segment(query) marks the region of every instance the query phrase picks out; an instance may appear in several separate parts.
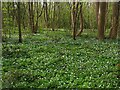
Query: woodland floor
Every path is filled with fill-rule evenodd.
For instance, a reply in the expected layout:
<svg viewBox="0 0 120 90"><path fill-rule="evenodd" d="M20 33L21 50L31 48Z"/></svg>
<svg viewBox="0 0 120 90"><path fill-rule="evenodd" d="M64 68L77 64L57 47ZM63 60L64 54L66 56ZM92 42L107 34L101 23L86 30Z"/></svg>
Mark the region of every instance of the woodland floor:
<svg viewBox="0 0 120 90"><path fill-rule="evenodd" d="M97 40L95 34L89 33L86 32L82 33L81 37L77 37L77 40L73 40L71 36L67 33L62 31L43 31L36 35L24 35L23 43L21 44L17 42L18 35L12 35L12 37L5 42L4 41L2 46L3 74L3 87L17 87L26 88L30 87L35 88L96 88L108 88L119 87L119 81L117 77L118 72L116 66L118 62L118 41L116 40L111 40L105 39L107 40L101 41Z"/></svg>

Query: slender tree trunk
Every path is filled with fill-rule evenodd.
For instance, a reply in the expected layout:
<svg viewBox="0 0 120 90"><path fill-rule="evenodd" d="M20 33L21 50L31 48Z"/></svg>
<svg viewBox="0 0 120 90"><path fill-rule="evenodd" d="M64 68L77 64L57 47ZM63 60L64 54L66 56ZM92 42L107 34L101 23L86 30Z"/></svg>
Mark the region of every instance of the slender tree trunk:
<svg viewBox="0 0 120 90"><path fill-rule="evenodd" d="M48 22L49 18L48 11L48 7L47 2L44 2L44 17L47 29L49 27Z"/></svg>
<svg viewBox="0 0 120 90"><path fill-rule="evenodd" d="M31 13L31 7L30 2L28 2L28 6L29 10L28 8L29 12L29 25L31 29L32 32L32 26Z"/></svg>
<svg viewBox="0 0 120 90"><path fill-rule="evenodd" d="M104 34L105 28L105 21L106 7L106 2L100 2L99 5L98 19L98 38L99 40L103 40L105 38Z"/></svg>
<svg viewBox="0 0 120 90"><path fill-rule="evenodd" d="M18 13L17 11L18 15L18 24L19 36L19 42L22 43L22 39L21 26L21 13L20 6L20 2L18 2L18 4L17 9L18 7Z"/></svg>
<svg viewBox="0 0 120 90"><path fill-rule="evenodd" d="M38 4L39 2L34 3L36 4L37 12L36 10L37 14L36 18L37 16L34 28L35 32L36 33L37 33L38 27L38 20L39 22L38 18L39 20L39 15Z"/></svg>
<svg viewBox="0 0 120 90"><path fill-rule="evenodd" d="M112 24L109 36L111 39L116 39L117 37L118 28L119 24L119 6L117 2L114 2L113 5L113 11L112 20Z"/></svg>
<svg viewBox="0 0 120 90"><path fill-rule="evenodd" d="M34 14L33 6L33 2L28 2L29 6L29 13L30 21L30 25L32 33L35 33L34 22L34 16L33 12Z"/></svg>
<svg viewBox="0 0 120 90"><path fill-rule="evenodd" d="M22 18L22 24L25 31L26 24L26 21L24 20L26 20L24 15L23 17ZM26 13L26 8L24 3L22 4L24 8L24 11L23 12L25 16Z"/></svg>
<svg viewBox="0 0 120 90"><path fill-rule="evenodd" d="M31 2L31 15L32 27L32 33L35 33L34 26L34 16L33 12L34 14L33 7L33 2Z"/></svg>
<svg viewBox="0 0 120 90"><path fill-rule="evenodd" d="M2 2L0 0L0 44L2 41Z"/></svg>
<svg viewBox="0 0 120 90"><path fill-rule="evenodd" d="M39 2L34 3L36 4L36 8L37 10L36 11L37 11L36 20L34 24L34 33L37 33L37 30L38 30L39 19L41 16L43 11L43 6L41 12L39 11L39 9L38 9L39 7L38 6L39 4L38 4ZM39 13L40 12L40 13Z"/></svg>
<svg viewBox="0 0 120 90"><path fill-rule="evenodd" d="M72 27L73 35L73 39L76 40L76 16L77 18L76 9L76 2L73 2L71 14L71 19L72 17L71 21L72 19Z"/></svg>
<svg viewBox="0 0 120 90"><path fill-rule="evenodd" d="M10 18L10 5L11 3L9 1L7 5L9 6L7 6L8 18ZM12 29L8 28L9 38L11 38L11 31L10 30ZM8 21L10 26L10 21L11 23L10 19Z"/></svg>
<svg viewBox="0 0 120 90"><path fill-rule="evenodd" d="M82 3L80 3L80 29L76 35L77 36L81 35L81 34L83 31L83 16L82 7Z"/></svg>
<svg viewBox="0 0 120 90"><path fill-rule="evenodd" d="M120 41L120 24L118 27L118 37ZM118 7L119 11L118 9L119 13L119 17L120 15L120 2L118 2L118 5L119 9ZM119 24L120 22L120 16L119 18Z"/></svg>
<svg viewBox="0 0 120 90"><path fill-rule="evenodd" d="M52 31L56 30L55 29L55 1L53 4L53 9L52 22Z"/></svg>
<svg viewBox="0 0 120 90"><path fill-rule="evenodd" d="M57 21L56 25L58 31L59 29L59 23L60 11L60 3L58 2L56 2L57 6L57 10L56 17L56 23Z"/></svg>

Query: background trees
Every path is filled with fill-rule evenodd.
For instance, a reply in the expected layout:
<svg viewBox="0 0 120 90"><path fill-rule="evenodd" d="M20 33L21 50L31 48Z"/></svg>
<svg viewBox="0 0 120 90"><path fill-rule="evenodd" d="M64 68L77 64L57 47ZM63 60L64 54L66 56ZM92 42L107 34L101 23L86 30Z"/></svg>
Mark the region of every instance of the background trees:
<svg viewBox="0 0 120 90"><path fill-rule="evenodd" d="M48 29L46 30L51 30L56 31L54 30L64 29L64 31L68 31L73 33L73 37L75 40L75 37L80 35L83 31L83 29L87 29L95 32L98 33L98 38L100 39L104 39L106 35L106 32L110 32L109 37L113 39L117 38L118 25L119 19L118 20L119 15L118 11L119 8L118 3L108 3L108 4L104 2L90 3L86 3L72 2L74 3L66 2L67 3L60 2L62 3L52 2L28 2L29 3L23 2L25 3L21 3L21 29L23 33L29 32L36 34L38 31L39 33L42 28L42 30L46 28ZM6 2L8 3L3 3L3 7L2 8L4 17L3 18L3 36L6 37L11 37L11 33L18 33L16 29L18 22L17 24L18 16L17 18L18 13L17 4L16 2ZM112 28L111 25L111 21L112 23ZM72 28L71 26L72 24Z"/></svg>

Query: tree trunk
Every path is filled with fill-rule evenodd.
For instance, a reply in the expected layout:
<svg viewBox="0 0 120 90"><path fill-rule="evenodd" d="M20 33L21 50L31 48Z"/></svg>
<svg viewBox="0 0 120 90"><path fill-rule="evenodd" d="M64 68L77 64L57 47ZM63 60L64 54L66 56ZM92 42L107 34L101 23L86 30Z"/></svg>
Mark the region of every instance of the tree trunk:
<svg viewBox="0 0 120 90"><path fill-rule="evenodd" d="M53 9L52 22L52 31L56 30L55 29L55 1L53 4L53 8L51 9Z"/></svg>
<svg viewBox="0 0 120 90"><path fill-rule="evenodd" d="M100 2L99 5L98 19L98 38L99 40L103 40L105 38L104 34L105 28L105 21L106 7L106 2Z"/></svg>
<svg viewBox="0 0 120 90"><path fill-rule="evenodd" d="M118 37L120 41L120 24L118 27ZM119 17L120 15L120 1L118 4L119 9L118 7L119 11L118 9L119 13ZM120 21L120 17L119 20ZM119 23L120 23L120 22L119 22Z"/></svg>
<svg viewBox="0 0 120 90"><path fill-rule="evenodd" d="M29 10L28 8L29 12L29 24L32 32L32 26L31 13L31 7L30 2L28 2L28 6Z"/></svg>
<svg viewBox="0 0 120 90"><path fill-rule="evenodd" d="M41 12L39 10L39 6L38 8L39 2L34 3L36 4L36 10L37 8L36 13L37 11L36 19L34 25L34 33L36 34L38 29L39 19L41 17L43 10L43 6ZM39 14L39 12L40 12L40 13Z"/></svg>
<svg viewBox="0 0 120 90"><path fill-rule="evenodd" d="M49 18L48 11L48 7L47 2L42 3L44 4L44 17L47 29L49 27L48 22Z"/></svg>
<svg viewBox="0 0 120 90"><path fill-rule="evenodd" d="M118 2L114 2L113 5L113 11L112 20L112 24L109 36L111 39L116 39L117 38L117 34L119 23L119 6Z"/></svg>
<svg viewBox="0 0 120 90"><path fill-rule="evenodd" d="M33 12L34 14L33 7L33 2L31 2L31 15L32 27L32 33L35 33L34 26L34 16Z"/></svg>
<svg viewBox="0 0 120 90"><path fill-rule="evenodd" d="M37 13L36 17L36 21L34 25L34 32L36 35L38 28L39 15L38 4L40 2L35 2L36 8L37 9L36 12Z"/></svg>
<svg viewBox="0 0 120 90"><path fill-rule="evenodd" d="M1 9L2 5L1 7L1 1L0 3L0 44L2 41L2 7Z"/></svg>
<svg viewBox="0 0 120 90"><path fill-rule="evenodd" d="M8 18L10 18L11 17L10 14L10 4L12 3L8 2L7 4L7 8ZM12 29L8 28L9 38L11 38L11 31L10 30ZM8 20L10 26L10 24L11 20L9 19Z"/></svg>
<svg viewBox="0 0 120 90"><path fill-rule="evenodd" d="M82 3L80 3L80 29L76 35L77 36L81 35L81 34L83 31L83 16L82 7Z"/></svg>
<svg viewBox="0 0 120 90"><path fill-rule="evenodd" d="M73 2L71 14L71 19L72 17L71 21L72 19L72 27L73 35L73 39L76 40L76 19L77 15L76 8L76 2Z"/></svg>
<svg viewBox="0 0 120 90"><path fill-rule="evenodd" d="M19 36L19 42L22 43L22 39L21 26L21 13L20 6L20 2L18 2L18 4L17 9L18 7L18 13L17 11L18 15L18 24Z"/></svg>
<svg viewBox="0 0 120 90"><path fill-rule="evenodd" d="M32 33L35 33L34 22L34 16L33 12L34 14L33 7L33 2L28 2L29 6L29 12L30 24L31 29Z"/></svg>

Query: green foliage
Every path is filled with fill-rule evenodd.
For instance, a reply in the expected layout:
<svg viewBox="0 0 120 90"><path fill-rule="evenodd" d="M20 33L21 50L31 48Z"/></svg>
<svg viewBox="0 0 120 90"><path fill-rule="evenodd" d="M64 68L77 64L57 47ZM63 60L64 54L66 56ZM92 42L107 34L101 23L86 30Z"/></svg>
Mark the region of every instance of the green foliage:
<svg viewBox="0 0 120 90"><path fill-rule="evenodd" d="M24 36L25 41L22 44L18 44L16 39L14 39L15 35L14 34L11 40L7 40L7 44L3 42L2 50L3 72L3 87L8 87L35 88L115 88L113 87L119 88L118 84L117 71L116 65L118 62L118 43L116 39L116 41L110 40L99 41L92 36L96 35L90 31L90 35L85 31L82 35L81 37L77 37L77 40L74 41L69 34L62 31L42 31L44 32L40 32L40 34Z"/></svg>
<svg viewBox="0 0 120 90"><path fill-rule="evenodd" d="M54 23L55 30L56 29L58 28L71 29L71 7L70 3L66 2L61 3L57 2L56 4L55 2L55 16L53 21L53 3L48 3L48 13L49 21L48 19L49 28L51 28ZM3 30L4 28L5 32L9 32L8 27L6 26L11 26L9 27L10 31L12 26L13 27L17 26L17 7L16 9L17 4L12 2L6 2L8 3L3 3L2 7L3 15L4 16L3 19ZM87 29L96 29L97 27L96 18L95 7L94 3L83 2L82 5L83 3L83 10L82 8L83 14L83 18L84 28ZM29 11L28 3L21 3L21 23L23 28L28 28L30 29L29 21L30 17L29 18L29 13L28 9ZM108 3L108 9L106 15L106 27L108 30L111 26L112 9L112 3ZM35 3L34 6L34 17L35 15L34 20L35 18L34 23L36 23L37 17L37 12L39 15L42 9L42 7L41 3L38 4L38 8L37 6L37 3ZM44 9L42 13L42 14L38 21L38 26L43 28L44 27L45 29L46 25L44 16L45 14ZM78 14L77 27L78 31L80 27L80 12L79 14L80 6L78 9L79 16Z"/></svg>

